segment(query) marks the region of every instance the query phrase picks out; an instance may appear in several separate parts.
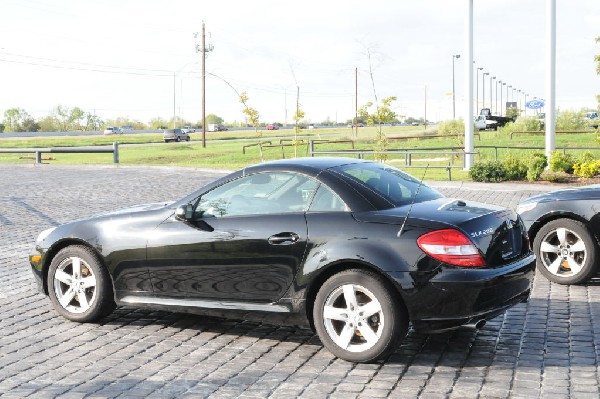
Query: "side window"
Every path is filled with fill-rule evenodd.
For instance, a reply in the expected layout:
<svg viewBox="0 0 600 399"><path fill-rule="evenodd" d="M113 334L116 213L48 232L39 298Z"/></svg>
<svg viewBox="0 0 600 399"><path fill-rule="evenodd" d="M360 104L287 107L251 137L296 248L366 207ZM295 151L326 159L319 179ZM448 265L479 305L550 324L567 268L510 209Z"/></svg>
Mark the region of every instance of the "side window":
<svg viewBox="0 0 600 399"><path fill-rule="evenodd" d="M246 176L220 186L205 194L198 201L195 212L198 217L219 217L301 212L305 212L311 200L318 185L317 182L303 175L291 173L270 172Z"/></svg>
<svg viewBox="0 0 600 399"><path fill-rule="evenodd" d="M349 211L347 207L341 199L332 191L328 187L321 185L318 189L312 202L309 209L310 212L342 212Z"/></svg>

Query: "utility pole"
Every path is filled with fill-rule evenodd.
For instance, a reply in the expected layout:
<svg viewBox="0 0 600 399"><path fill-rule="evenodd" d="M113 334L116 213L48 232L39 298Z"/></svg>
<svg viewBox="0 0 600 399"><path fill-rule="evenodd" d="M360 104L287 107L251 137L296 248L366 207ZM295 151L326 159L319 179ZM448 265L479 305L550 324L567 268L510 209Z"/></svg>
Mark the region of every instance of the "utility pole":
<svg viewBox="0 0 600 399"><path fill-rule="evenodd" d="M205 61L209 52L214 50L214 46L210 43L207 48L205 41L205 24L202 20L202 40L200 49L196 44L196 52L201 52L202 58L201 68L202 68L202 126L202 145L205 149L206 145L206 134L205 111L205 101L206 93L205 86L206 76ZM197 37L197 34L194 35Z"/></svg>

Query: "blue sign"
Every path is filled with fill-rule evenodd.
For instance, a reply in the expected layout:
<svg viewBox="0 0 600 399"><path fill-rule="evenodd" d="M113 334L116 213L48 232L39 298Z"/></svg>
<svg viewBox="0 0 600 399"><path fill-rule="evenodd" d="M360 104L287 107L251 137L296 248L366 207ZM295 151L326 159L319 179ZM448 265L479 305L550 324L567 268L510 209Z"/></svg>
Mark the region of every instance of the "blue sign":
<svg viewBox="0 0 600 399"><path fill-rule="evenodd" d="M538 99L534 99L534 100L529 101L525 104L527 108L534 109L538 109L544 107L545 104L544 101Z"/></svg>

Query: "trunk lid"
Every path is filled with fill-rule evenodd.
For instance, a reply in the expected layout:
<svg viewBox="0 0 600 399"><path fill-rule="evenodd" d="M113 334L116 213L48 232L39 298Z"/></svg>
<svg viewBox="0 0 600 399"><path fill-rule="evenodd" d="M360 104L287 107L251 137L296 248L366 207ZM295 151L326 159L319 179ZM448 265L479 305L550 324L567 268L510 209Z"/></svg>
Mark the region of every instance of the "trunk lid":
<svg viewBox="0 0 600 399"><path fill-rule="evenodd" d="M430 231L446 228L454 228L462 232L472 241L482 254L488 267L500 266L513 261L519 257L529 254L529 243L525 228L519 216L512 210L488 204L445 198L416 203L404 206L380 211L357 213L354 218L362 222L373 223L396 224L400 227L403 223L409 210L410 214L403 229L405 230L418 228Z"/></svg>

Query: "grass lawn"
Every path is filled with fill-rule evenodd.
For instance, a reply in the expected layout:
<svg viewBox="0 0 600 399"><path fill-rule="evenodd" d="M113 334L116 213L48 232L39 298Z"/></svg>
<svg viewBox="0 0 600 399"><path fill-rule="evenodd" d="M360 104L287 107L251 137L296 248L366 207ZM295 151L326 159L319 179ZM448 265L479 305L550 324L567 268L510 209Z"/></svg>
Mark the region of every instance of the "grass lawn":
<svg viewBox="0 0 600 399"><path fill-rule="evenodd" d="M246 154L242 154L242 146L258 142L256 134L252 131L207 132L207 145L204 149L201 144L201 133L193 133L191 143L163 143L161 134L143 134L112 136L85 136L0 139L0 148L17 148L71 146L109 145L116 141L120 143L120 164L143 165L160 165L236 169L266 160L308 156L308 139L321 139L337 140L354 138L350 128L301 130L299 134L306 140L295 147L264 148L262 160L257 146L246 148ZM417 149L463 147L462 138L454 137L430 138L405 138L433 133L434 129L429 126L426 132L422 127L384 127L384 132L388 137L388 149ZM497 132L480 132L480 139L476 136L474 142L477 154L475 160L494 159L496 152L491 148L483 148L483 146L544 147L544 135L528 135L516 136L511 140L508 135ZM462 158L441 154L424 154L412 156L412 164L424 168L405 168L407 172L419 178L423 175L425 165L430 165L425 178L431 180L448 180L447 170L430 166L445 166L452 161L457 165L462 165ZM112 154L50 154L43 154L44 162L55 164L112 164ZM600 146L594 134L557 134L555 147L581 147L587 149ZM355 149L372 150L374 146L375 127L366 127L359 130L359 137L355 142ZM278 144L281 137L289 143L295 133L290 130L263 131L262 141L270 140L274 144ZM513 148L496 150L500 159L510 156L526 159L539 150ZM33 154L0 154L0 163L33 163ZM352 148L350 143L323 143L316 146L316 150L347 150ZM385 161L402 169L405 162L405 154L390 154ZM452 180L468 180L467 173L456 167L452 172ZM600 149L591 151L600 159ZM585 150L568 150L577 155Z"/></svg>

